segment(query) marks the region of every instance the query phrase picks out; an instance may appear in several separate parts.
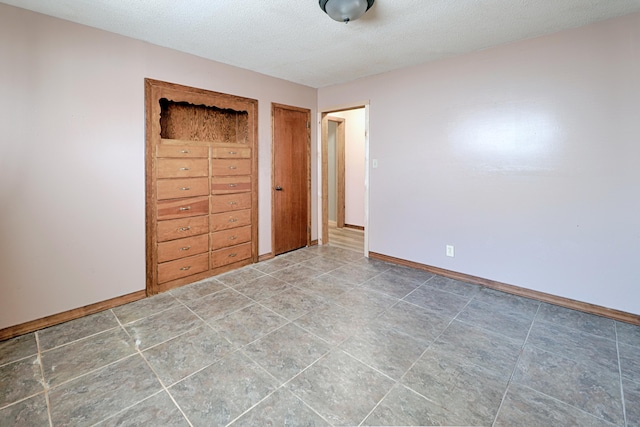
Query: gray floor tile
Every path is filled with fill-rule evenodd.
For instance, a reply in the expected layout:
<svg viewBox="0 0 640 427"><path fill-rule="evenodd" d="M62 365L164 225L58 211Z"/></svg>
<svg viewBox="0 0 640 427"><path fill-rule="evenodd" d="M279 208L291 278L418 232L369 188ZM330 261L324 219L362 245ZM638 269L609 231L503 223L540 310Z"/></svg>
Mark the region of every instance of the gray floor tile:
<svg viewBox="0 0 640 427"><path fill-rule="evenodd" d="M270 275L266 275L254 280L239 285L234 288L235 290L252 299L258 301L271 297L278 294L291 286L285 282Z"/></svg>
<svg viewBox="0 0 640 427"><path fill-rule="evenodd" d="M269 274L296 264L297 262L290 260L285 257L278 256L269 260L261 262L252 267L266 274Z"/></svg>
<svg viewBox="0 0 640 427"><path fill-rule="evenodd" d="M46 350L110 329L115 328L119 326L118 322L114 315L110 310L97 313L44 329L37 332L41 351Z"/></svg>
<svg viewBox="0 0 640 427"><path fill-rule="evenodd" d="M457 321L454 321L432 345L431 349L445 353L454 354L480 366L488 368L506 375L510 375L514 368L522 346L520 342L498 334Z"/></svg>
<svg viewBox="0 0 640 427"><path fill-rule="evenodd" d="M422 284L427 281L434 277L434 274L421 270L407 267L397 266L393 266L386 272L388 273L400 277L404 279L412 280L418 283L418 284Z"/></svg>
<svg viewBox="0 0 640 427"><path fill-rule="evenodd" d="M429 286L423 285L404 297L403 300L424 308L436 315L452 318L458 314L470 301L470 297L465 297L447 292L441 291Z"/></svg>
<svg viewBox="0 0 640 427"><path fill-rule="evenodd" d="M413 278L409 278L395 274L392 270L379 274L379 275L369 280L362 285L365 288L378 291L399 299L403 298L419 286L422 282Z"/></svg>
<svg viewBox="0 0 640 427"><path fill-rule="evenodd" d="M321 255L324 251L330 249L327 247L323 247L317 246L314 248L308 248L300 250L294 251L278 256L279 257L287 260L296 264L315 258Z"/></svg>
<svg viewBox="0 0 640 427"><path fill-rule="evenodd" d="M255 303L252 300L237 292L231 289L227 289L211 295L209 295L186 304L188 307L204 319L208 321L222 318L234 312Z"/></svg>
<svg viewBox="0 0 640 427"><path fill-rule="evenodd" d="M142 426L165 427L187 427L190 425L177 407L167 394L163 391L104 421L97 424L96 427L127 427Z"/></svg>
<svg viewBox="0 0 640 427"><path fill-rule="evenodd" d="M524 315L535 315L541 302L527 298L499 291L485 287L481 287L479 292L474 295L474 300L490 304L497 309L498 308L505 310L518 312Z"/></svg>
<svg viewBox="0 0 640 427"><path fill-rule="evenodd" d="M165 385L170 385L203 368L210 365L234 350L233 346L217 332L211 329L208 325L204 325L163 343L144 351L144 356Z"/></svg>
<svg viewBox="0 0 640 427"><path fill-rule="evenodd" d="M44 391L41 369L39 360L37 356L31 356L12 363L6 364L0 367L0 404L0 408L33 395Z"/></svg>
<svg viewBox="0 0 640 427"><path fill-rule="evenodd" d="M347 262L343 260L329 257L320 256L303 262L302 261L301 265L317 270L323 273L326 273L341 267L347 264Z"/></svg>
<svg viewBox="0 0 640 427"><path fill-rule="evenodd" d="M312 292L326 298L335 298L344 293L354 288L354 284L345 280L326 274L313 278L296 285L299 288L303 290Z"/></svg>
<svg viewBox="0 0 640 427"><path fill-rule="evenodd" d="M161 390L160 383L144 361L138 354L115 363L103 369L73 380L51 390L49 396L51 407L51 417L55 426L89 426L116 414L135 403L143 400Z"/></svg>
<svg viewBox="0 0 640 427"><path fill-rule="evenodd" d="M381 293L376 291L370 290L362 287L358 287L351 290L331 299L333 301L337 304L348 309L353 309L356 307L362 313L372 318L377 316L387 309L395 304L399 301L398 299Z"/></svg>
<svg viewBox="0 0 640 427"><path fill-rule="evenodd" d="M126 325L125 328L134 340L137 347L141 349L145 349L175 337L199 326L205 323L184 306L181 305Z"/></svg>
<svg viewBox="0 0 640 427"><path fill-rule="evenodd" d="M217 362L201 371L172 386L169 391L194 426L224 426L242 414L248 409L259 402L277 388L276 381L257 365L239 352L235 352L229 357Z"/></svg>
<svg viewBox="0 0 640 427"><path fill-rule="evenodd" d="M26 427L35 426L49 426L49 417L44 392L37 395L7 407L0 409L0 426L22 426Z"/></svg>
<svg viewBox="0 0 640 427"><path fill-rule="evenodd" d="M372 426L449 426L464 425L466 421L455 413L426 399L412 390L398 384L392 390L382 401L365 421L363 425Z"/></svg>
<svg viewBox="0 0 640 427"><path fill-rule="evenodd" d="M223 318L209 322L218 332L237 347L243 346L263 336L288 322L288 320L271 310L256 304L237 311Z"/></svg>
<svg viewBox="0 0 640 427"><path fill-rule="evenodd" d="M311 278L316 277L322 274L322 272L318 270L299 264L297 264L275 272L270 275L284 281L288 283L293 285L297 285Z"/></svg>
<svg viewBox="0 0 640 427"><path fill-rule="evenodd" d="M247 346L243 350L249 357L283 383L295 376L330 350L329 345L318 338L303 330L294 324L290 323Z"/></svg>
<svg viewBox="0 0 640 427"><path fill-rule="evenodd" d="M552 324L545 322L534 322L527 343L565 357L579 361L594 362L614 373L618 373L618 356L615 341L582 332L556 324Z"/></svg>
<svg viewBox="0 0 640 427"><path fill-rule="evenodd" d="M496 333L498 333L523 343L529 332L535 313L521 313L517 309L504 307L496 307L491 305L474 299L469 304L457 317L456 319L465 323L480 327Z"/></svg>
<svg viewBox="0 0 640 427"><path fill-rule="evenodd" d="M173 289L170 291L173 296L183 302L189 302L220 291L226 289L226 286L214 279L207 279L202 281L192 284Z"/></svg>
<svg viewBox="0 0 640 427"><path fill-rule="evenodd" d="M378 370L395 379L399 379L413 364L421 355L428 346L425 342L420 341L393 328L388 327L384 322L373 321L362 328L340 345L340 348L362 362Z"/></svg>
<svg viewBox="0 0 640 427"><path fill-rule="evenodd" d="M349 264L332 271L328 273L335 277L345 280L354 284L355 285L359 285L376 276L381 273L374 270L361 266L353 264Z"/></svg>
<svg viewBox="0 0 640 427"><path fill-rule="evenodd" d="M36 342L34 333L30 333L0 342L0 366L38 353L37 343Z"/></svg>
<svg viewBox="0 0 640 427"><path fill-rule="evenodd" d="M467 297L472 297L479 292L481 288L480 286L449 278L437 275L435 275L425 284L440 290L448 292Z"/></svg>
<svg viewBox="0 0 640 427"><path fill-rule="evenodd" d="M333 351L294 379L288 384L288 388L333 425L358 425L393 386L393 381L340 351Z"/></svg>
<svg viewBox="0 0 640 427"><path fill-rule="evenodd" d="M518 383L545 394L614 424L624 424L624 419L620 389L620 376L598 369L597 365L579 363L567 358L550 353L535 347L527 346L524 350L513 377L513 382Z"/></svg>
<svg viewBox="0 0 640 427"><path fill-rule="evenodd" d="M350 263L353 265L365 268L378 273L383 273L395 265L389 263L371 258L361 258Z"/></svg>
<svg viewBox="0 0 640 427"><path fill-rule="evenodd" d="M629 323L616 322L617 338L619 341L625 344L637 347L640 347L640 326L628 324Z"/></svg>
<svg viewBox="0 0 640 427"><path fill-rule="evenodd" d="M42 361L45 380L49 387L55 386L124 358L136 352L134 341L119 327L53 349L42 353Z"/></svg>
<svg viewBox="0 0 640 427"><path fill-rule="evenodd" d="M333 346L337 345L356 332L360 328L365 325L370 317L365 313L360 312L356 306L351 309L347 309L339 306L326 304L314 310L295 320L296 324L307 330L326 341Z"/></svg>
<svg viewBox="0 0 640 427"><path fill-rule="evenodd" d="M620 343L618 345L620 357L620 366L623 377L636 382L640 382L640 348L632 346Z"/></svg>
<svg viewBox="0 0 640 427"><path fill-rule="evenodd" d="M320 256L333 258L351 263L357 261L361 260L363 257L363 253L359 251L355 251L337 247L331 246L316 246L307 249L304 253L316 254Z"/></svg>
<svg viewBox="0 0 640 427"><path fill-rule="evenodd" d="M533 427L566 426L586 427L613 426L612 424L597 418L564 403L528 388L517 384L511 384L494 425L496 427Z"/></svg>
<svg viewBox="0 0 640 427"><path fill-rule="evenodd" d="M625 402L626 415L627 427L640 427L640 382L633 382L624 378L622 379Z"/></svg>
<svg viewBox="0 0 640 427"><path fill-rule="evenodd" d="M233 287L246 282L256 279L266 274L250 265L240 269L232 271L216 277L216 279L225 285Z"/></svg>
<svg viewBox="0 0 640 427"><path fill-rule="evenodd" d="M114 308L113 311L122 324L126 324L149 316L176 306L180 305L179 301L169 293L165 292L127 304Z"/></svg>
<svg viewBox="0 0 640 427"><path fill-rule="evenodd" d="M419 393L436 404L457 415L464 425L491 425L498 410L510 376L501 374L489 369L478 366L462 358L457 358L448 353L444 353L428 350L403 378L401 383Z"/></svg>
<svg viewBox="0 0 640 427"><path fill-rule="evenodd" d="M261 302L261 304L289 320L294 320L304 315L310 311L324 304L325 300L321 297L315 294L292 287L279 294Z"/></svg>
<svg viewBox="0 0 640 427"><path fill-rule="evenodd" d="M430 311L421 307L402 301L388 309L375 320L378 323L384 323L387 327L392 328L427 344L431 342L439 335L443 332L450 322L451 318L435 315Z"/></svg>
<svg viewBox="0 0 640 427"><path fill-rule="evenodd" d="M325 420L307 406L299 399L286 389L279 389L255 407L231 424L232 427L278 426L300 426L311 427L330 426Z"/></svg>
<svg viewBox="0 0 640 427"><path fill-rule="evenodd" d="M561 307L554 305L542 303L535 320L558 324L584 332L614 340L616 339L615 328L615 322L610 319Z"/></svg>

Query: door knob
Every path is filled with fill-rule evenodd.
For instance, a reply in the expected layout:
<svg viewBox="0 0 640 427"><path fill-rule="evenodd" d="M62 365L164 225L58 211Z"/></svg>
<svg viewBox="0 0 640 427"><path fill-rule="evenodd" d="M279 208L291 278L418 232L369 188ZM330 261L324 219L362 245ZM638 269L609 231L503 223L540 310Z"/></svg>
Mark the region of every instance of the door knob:
<svg viewBox="0 0 640 427"><path fill-rule="evenodd" d="M281 186L276 186L275 189L277 191L281 191L283 190Z"/></svg>

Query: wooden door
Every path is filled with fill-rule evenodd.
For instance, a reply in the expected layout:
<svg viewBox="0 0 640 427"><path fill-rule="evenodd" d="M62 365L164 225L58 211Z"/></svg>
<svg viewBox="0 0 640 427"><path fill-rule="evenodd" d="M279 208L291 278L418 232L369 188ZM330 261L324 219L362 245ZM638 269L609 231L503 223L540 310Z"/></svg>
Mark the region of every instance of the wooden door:
<svg viewBox="0 0 640 427"><path fill-rule="evenodd" d="M310 110L294 107L272 104L273 126L273 164L272 195L273 216L272 223L274 256L309 245L310 241L310 158Z"/></svg>

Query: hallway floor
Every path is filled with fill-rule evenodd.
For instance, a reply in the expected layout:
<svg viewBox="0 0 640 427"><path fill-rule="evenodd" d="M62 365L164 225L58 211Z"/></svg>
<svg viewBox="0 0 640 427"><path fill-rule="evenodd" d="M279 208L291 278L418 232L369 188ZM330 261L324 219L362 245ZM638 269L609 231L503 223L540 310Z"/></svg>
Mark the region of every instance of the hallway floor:
<svg viewBox="0 0 640 427"><path fill-rule="evenodd" d="M106 426L129 425L170 426L355 425L640 426L640 327L570 310L366 258L357 253L330 246L317 246L297 251L208 280L0 343L0 426Z"/></svg>

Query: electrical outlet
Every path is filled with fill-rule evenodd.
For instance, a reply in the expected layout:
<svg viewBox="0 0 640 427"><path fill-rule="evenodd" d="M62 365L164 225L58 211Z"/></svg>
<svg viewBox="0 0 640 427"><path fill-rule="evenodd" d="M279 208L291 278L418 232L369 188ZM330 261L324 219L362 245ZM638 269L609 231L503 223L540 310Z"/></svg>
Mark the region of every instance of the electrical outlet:
<svg viewBox="0 0 640 427"><path fill-rule="evenodd" d="M455 255L454 246L452 245L446 245L446 256L450 257L454 257Z"/></svg>
<svg viewBox="0 0 640 427"><path fill-rule="evenodd" d="M377 168L378 166L378 161L377 159L373 159L372 162L372 168Z"/></svg>

